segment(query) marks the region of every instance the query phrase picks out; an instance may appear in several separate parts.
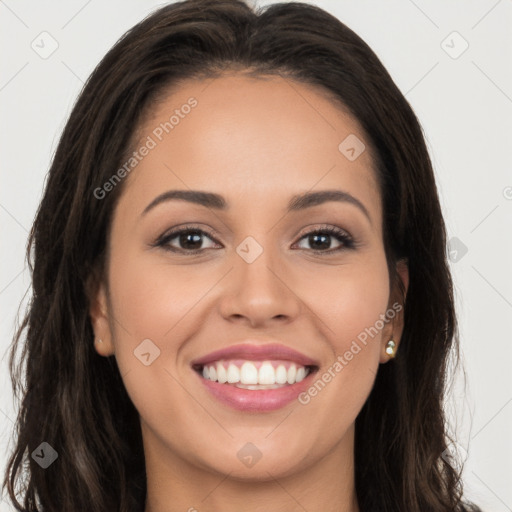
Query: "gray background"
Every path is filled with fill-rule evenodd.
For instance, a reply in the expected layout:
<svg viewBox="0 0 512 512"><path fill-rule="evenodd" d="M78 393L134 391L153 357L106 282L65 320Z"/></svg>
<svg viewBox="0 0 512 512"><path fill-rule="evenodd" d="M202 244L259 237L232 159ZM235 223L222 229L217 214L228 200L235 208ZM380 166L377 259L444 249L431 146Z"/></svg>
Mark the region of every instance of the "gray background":
<svg viewBox="0 0 512 512"><path fill-rule="evenodd" d="M331 12L355 31L374 49L416 112L424 128L432 156L451 243L449 248L458 304L463 355L467 374L466 383L459 373L446 407L461 451L469 450L465 471L466 493L488 512L512 512L512 390L510 365L512 360L511 326L512 308L512 170L510 152L512 141L512 42L509 33L512 26L512 0L453 1L399 0L387 1L319 0L311 2ZM1 168L0 211L2 262L0 269L1 332L0 405L0 443L2 470L7 458L15 412L7 369L7 350L13 334L17 310L31 281L24 260L25 241L41 196L46 173L65 121L85 79L111 46L129 28L161 4L139 0L47 2L0 0L0 49ZM1 512L12 510L4 502L0 504ZM257 1L258 5L268 5L269 1Z"/></svg>

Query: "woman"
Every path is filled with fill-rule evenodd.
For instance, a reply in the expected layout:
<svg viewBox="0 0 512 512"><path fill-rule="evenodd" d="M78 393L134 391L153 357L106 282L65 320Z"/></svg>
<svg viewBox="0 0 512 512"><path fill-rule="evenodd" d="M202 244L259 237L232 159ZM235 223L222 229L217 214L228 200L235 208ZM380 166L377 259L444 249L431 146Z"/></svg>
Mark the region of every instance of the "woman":
<svg viewBox="0 0 512 512"><path fill-rule="evenodd" d="M33 254L33 301L12 347L11 366L14 387L20 387L21 361L16 365L15 354L23 332L27 383L17 423L17 442L4 482L13 501L25 456L29 471L20 511L168 511L456 511L479 510L463 501L460 469L451 456L442 407L448 355L458 347L451 279L445 253L446 235L431 163L417 118L376 56L359 37L328 13L306 3L277 4L257 13L241 1L189 0L163 7L133 28L114 46L91 75L72 112L57 149L28 245Z"/></svg>

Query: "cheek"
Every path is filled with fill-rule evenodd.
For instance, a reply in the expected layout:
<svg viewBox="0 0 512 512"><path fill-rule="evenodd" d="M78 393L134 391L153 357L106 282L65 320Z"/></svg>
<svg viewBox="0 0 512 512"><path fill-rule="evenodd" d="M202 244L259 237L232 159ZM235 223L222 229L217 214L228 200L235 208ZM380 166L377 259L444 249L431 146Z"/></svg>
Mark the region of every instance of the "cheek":
<svg viewBox="0 0 512 512"><path fill-rule="evenodd" d="M217 279L206 269L200 271L192 265L172 266L155 258L154 254L119 250L112 254L109 277L113 320L115 355L126 390L141 417L153 425L171 425L178 439L188 439L187 425L191 425L204 411L194 402L187 408L181 408L179 404L190 403L190 396L180 383L182 375L176 365L181 344L197 327L194 307ZM150 364L146 365L142 362L144 353L149 353Z"/></svg>
<svg viewBox="0 0 512 512"><path fill-rule="evenodd" d="M141 255L134 253L131 257L127 251L123 256L112 261L110 276L112 301L117 322L125 327L124 332L116 329L119 335L129 332L134 341L147 338L161 340L190 312L194 305L208 290L214 280L207 268L192 265L172 266L166 263L164 259L157 258L149 253Z"/></svg>
<svg viewBox="0 0 512 512"><path fill-rule="evenodd" d="M385 313L387 307L389 296L388 276L386 267L385 272L374 274L369 271L359 279L351 276L345 279L337 296L336 309L330 311L336 341L334 343L339 351L349 349L348 342L358 340L362 342L370 340L365 337L365 333L371 338L375 340L373 345L378 345L383 324L379 317ZM371 337L368 332L372 333Z"/></svg>
<svg viewBox="0 0 512 512"><path fill-rule="evenodd" d="M296 283L294 290L324 323L326 337L337 352L344 351L350 346L350 341L356 339L360 334L373 327L387 308L389 297L389 280L387 264L384 253L379 251L361 256L355 256L349 261L340 265L310 267L307 271L297 272L294 278ZM377 322L379 332L382 328L382 322Z"/></svg>
<svg viewBox="0 0 512 512"><path fill-rule="evenodd" d="M353 421L359 412L371 390L378 369L381 348L382 330L385 324L382 319L387 310L389 297L389 277L384 253L374 255L353 265L333 267L328 271L324 268L318 271L317 275L310 274L310 288L302 292L308 300L308 305L318 319L316 324L328 342L331 353L316 376L314 383L302 398L301 403L308 406L319 418L324 417L335 424L341 429L346 428L346 421ZM343 408L343 414L332 416L338 406ZM325 404L331 404L335 409L325 408Z"/></svg>

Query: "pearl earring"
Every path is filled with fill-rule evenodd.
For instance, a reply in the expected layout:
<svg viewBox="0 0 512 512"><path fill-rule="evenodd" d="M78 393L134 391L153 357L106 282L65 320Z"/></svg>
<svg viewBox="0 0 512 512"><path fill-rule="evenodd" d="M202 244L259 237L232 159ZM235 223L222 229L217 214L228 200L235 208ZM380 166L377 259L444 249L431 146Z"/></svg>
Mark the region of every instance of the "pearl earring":
<svg viewBox="0 0 512 512"><path fill-rule="evenodd" d="M394 358L396 354L395 353L396 344L395 343L393 340L389 340L387 343L385 351L390 357L390 358Z"/></svg>
<svg viewBox="0 0 512 512"><path fill-rule="evenodd" d="M98 338L97 343L101 343L104 341L100 339L99 340Z"/></svg>

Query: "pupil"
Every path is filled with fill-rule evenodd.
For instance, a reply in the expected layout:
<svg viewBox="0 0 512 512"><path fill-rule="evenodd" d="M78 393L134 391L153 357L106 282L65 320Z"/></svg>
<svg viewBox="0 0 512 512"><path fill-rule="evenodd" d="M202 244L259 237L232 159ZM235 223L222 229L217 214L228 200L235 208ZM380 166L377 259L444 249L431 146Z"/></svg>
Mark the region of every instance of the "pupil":
<svg viewBox="0 0 512 512"><path fill-rule="evenodd" d="M180 244L183 246L194 249L195 248L199 248L201 244L201 235L193 232L193 233L180 234ZM195 241L191 239L195 237ZM194 243L198 245L194 247ZM192 248L191 246L190 244L192 244Z"/></svg>
<svg viewBox="0 0 512 512"><path fill-rule="evenodd" d="M330 244L330 243L325 241L329 238L329 235L321 234L322 235L316 234L312 234L314 235L310 235L310 242L311 246L315 246L319 248L329 248ZM321 241L320 244L316 243L320 237L321 238L323 239L323 244ZM316 241L312 243L312 240Z"/></svg>

